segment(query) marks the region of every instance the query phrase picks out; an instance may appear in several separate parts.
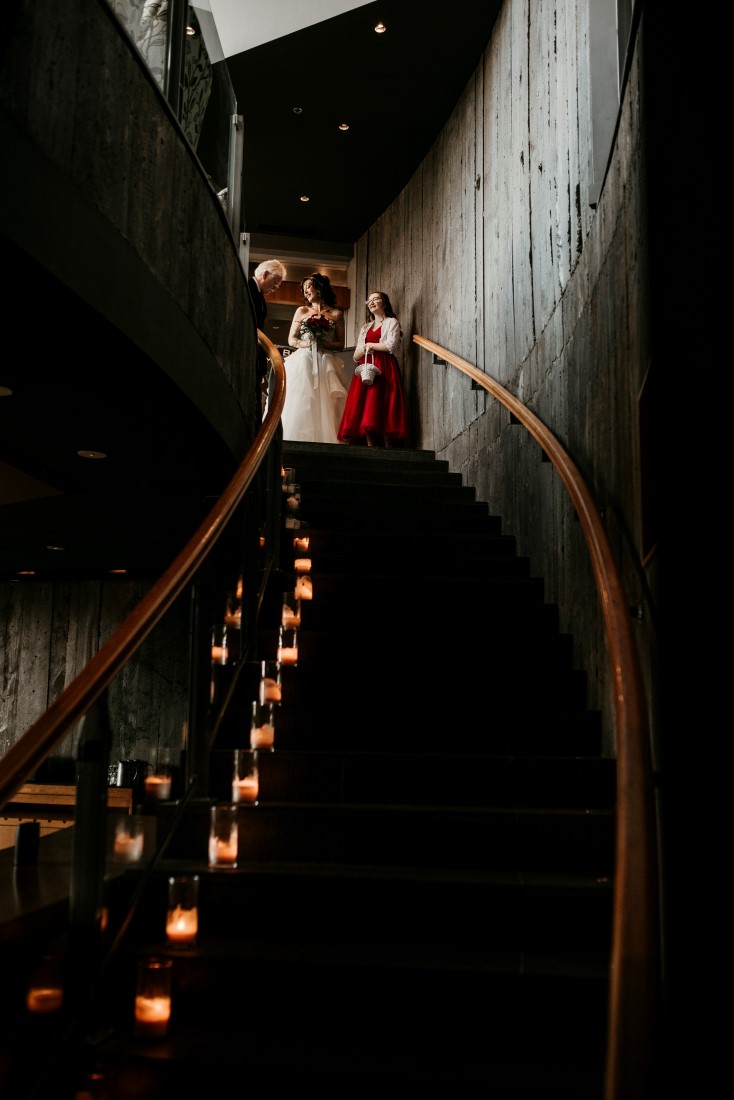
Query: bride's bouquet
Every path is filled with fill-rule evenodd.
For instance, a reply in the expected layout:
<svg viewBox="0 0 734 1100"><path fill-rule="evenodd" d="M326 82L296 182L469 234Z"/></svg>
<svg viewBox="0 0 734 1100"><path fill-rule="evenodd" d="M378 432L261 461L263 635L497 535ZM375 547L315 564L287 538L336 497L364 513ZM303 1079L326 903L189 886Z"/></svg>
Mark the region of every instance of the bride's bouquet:
<svg viewBox="0 0 734 1100"><path fill-rule="evenodd" d="M301 322L300 329L300 338L308 340L311 343L319 344L331 337L335 330L335 326L334 322L322 316L312 314L307 317Z"/></svg>

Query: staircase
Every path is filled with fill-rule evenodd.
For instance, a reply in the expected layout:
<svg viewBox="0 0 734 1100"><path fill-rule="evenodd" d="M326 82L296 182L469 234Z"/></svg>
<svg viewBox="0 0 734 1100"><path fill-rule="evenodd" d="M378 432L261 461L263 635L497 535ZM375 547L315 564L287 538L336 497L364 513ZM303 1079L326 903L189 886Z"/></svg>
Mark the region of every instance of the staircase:
<svg viewBox="0 0 734 1100"><path fill-rule="evenodd" d="M209 801L192 805L152 883L114 969L101 1015L112 1023L93 1048L109 1097L173 1095L176 1088L203 1089L215 1097L235 1087L311 1090L343 1098L368 1091L443 1088L446 1096L601 1098L602 1094L613 867L614 762L600 757L600 716L586 707L585 674L573 668L572 638L559 633L556 609L544 602L543 584L482 502L430 452L290 443L282 455L301 487L300 517L310 524L313 600L303 603L297 667L283 667L283 701L275 716L275 751L259 753L260 802L240 809L238 869L211 870L206 865ZM146 952L174 955L174 1014L167 1038L151 1044L130 1039L135 955ZM243 671L231 715L219 735L211 763L210 799L229 801L232 749L248 745L250 701L256 697L259 669L255 662ZM167 875L186 870L200 873L198 946L174 951L163 943ZM260 658L275 658L283 592L293 588L291 530L283 532L281 571L272 575L261 611Z"/></svg>

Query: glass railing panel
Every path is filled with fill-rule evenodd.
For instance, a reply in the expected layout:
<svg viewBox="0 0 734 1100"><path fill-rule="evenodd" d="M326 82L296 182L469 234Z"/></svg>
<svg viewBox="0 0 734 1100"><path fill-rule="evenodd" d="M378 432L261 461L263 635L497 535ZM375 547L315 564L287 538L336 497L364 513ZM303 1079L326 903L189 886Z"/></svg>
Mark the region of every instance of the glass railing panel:
<svg viewBox="0 0 734 1100"><path fill-rule="evenodd" d="M213 16L206 0L183 7L183 0L107 0L176 115L185 135L226 211L235 239L239 233L241 182L241 140L238 148L237 103Z"/></svg>

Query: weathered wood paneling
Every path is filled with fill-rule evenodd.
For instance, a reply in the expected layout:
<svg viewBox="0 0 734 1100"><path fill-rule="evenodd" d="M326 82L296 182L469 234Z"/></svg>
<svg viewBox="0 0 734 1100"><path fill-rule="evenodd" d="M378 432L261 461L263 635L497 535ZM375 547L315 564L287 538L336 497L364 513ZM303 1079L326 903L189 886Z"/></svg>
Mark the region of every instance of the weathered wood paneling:
<svg viewBox="0 0 734 1100"><path fill-rule="evenodd" d="M505 0L477 70L438 139L403 192L356 246L353 274L361 286L379 274L411 329L443 344L482 368L523 398L568 447L603 509L631 603L644 602L645 581L640 571L637 394L649 360L645 180L640 44L626 92L608 179L596 210L588 206L591 130L587 5L578 0ZM496 512L547 585L546 599L559 604L562 625L577 639L576 662L589 672L591 702L610 716L610 682L599 604L581 531L557 477L534 443L495 403L470 393L469 383L414 348L405 357L416 444L437 450Z"/></svg>
<svg viewBox="0 0 734 1100"><path fill-rule="evenodd" d="M46 582L0 582L2 689L0 697L0 755L7 751L83 668L150 588L149 581L122 579ZM109 712L112 729L111 759L140 759L155 763L161 748L169 749L175 762L182 747L183 731L188 711L189 596L184 593L109 687ZM61 741L51 755L68 759L75 758L82 724L78 722Z"/></svg>

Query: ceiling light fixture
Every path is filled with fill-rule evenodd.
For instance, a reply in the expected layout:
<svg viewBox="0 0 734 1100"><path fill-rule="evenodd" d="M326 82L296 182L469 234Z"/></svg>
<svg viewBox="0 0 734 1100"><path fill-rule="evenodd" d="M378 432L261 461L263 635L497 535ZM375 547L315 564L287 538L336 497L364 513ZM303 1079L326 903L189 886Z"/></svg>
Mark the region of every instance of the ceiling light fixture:
<svg viewBox="0 0 734 1100"><path fill-rule="evenodd" d="M310 201L310 196L304 194L300 196L300 201L305 203Z"/></svg>
<svg viewBox="0 0 734 1100"><path fill-rule="evenodd" d="M339 129L342 131L347 131L349 128L349 124L343 122L339 125Z"/></svg>
<svg viewBox="0 0 734 1100"><path fill-rule="evenodd" d="M379 34L384 33L387 29L385 23L379 22L374 28L375 32Z"/></svg>
<svg viewBox="0 0 734 1100"><path fill-rule="evenodd" d="M80 457L91 459L107 459L107 454L103 452L94 450L79 450L76 454Z"/></svg>
<svg viewBox="0 0 734 1100"><path fill-rule="evenodd" d="M292 109L293 113L299 115L303 113L303 109L300 107L295 107Z"/></svg>
<svg viewBox="0 0 734 1100"><path fill-rule="evenodd" d="M65 547L58 545L50 544L46 546L46 550L55 551L64 551Z"/></svg>

